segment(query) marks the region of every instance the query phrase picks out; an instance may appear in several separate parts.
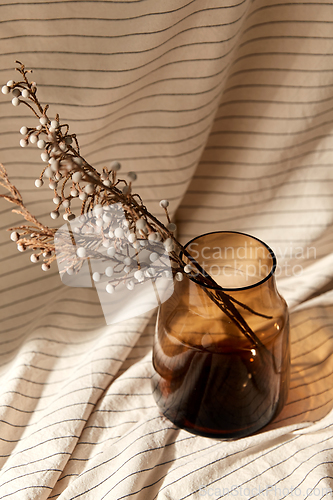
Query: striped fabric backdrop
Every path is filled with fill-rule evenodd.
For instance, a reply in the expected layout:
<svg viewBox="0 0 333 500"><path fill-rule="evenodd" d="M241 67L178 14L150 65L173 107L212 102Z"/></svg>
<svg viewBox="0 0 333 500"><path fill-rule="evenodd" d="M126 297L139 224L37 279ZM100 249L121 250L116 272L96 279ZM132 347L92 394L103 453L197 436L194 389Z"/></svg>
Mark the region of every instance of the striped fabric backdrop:
<svg viewBox="0 0 333 500"><path fill-rule="evenodd" d="M168 198L182 242L209 231L224 230L244 231L266 241L275 251L279 260L277 278L279 290L289 303L291 316L292 378L288 403L276 420L258 434L230 442L198 437L176 428L157 409L151 391L151 353L156 313L147 313L116 325L106 325L95 289L75 289L62 285L55 266L46 274L12 243L6 230L20 220L5 201L0 199L0 499L168 500L238 498L246 499L333 498L333 230L333 3L321 1L249 0L124 0L13 1L0 2L0 76L3 84L14 77L15 59L33 69L42 103L50 103L50 115L58 114L78 136L84 156L99 169L116 159L122 162L123 172L137 171L136 189L154 215L164 218L158 200ZM48 187L36 190L33 183L42 168L36 148L19 148L19 128L36 124L27 107L14 108L6 95L0 98L0 157L31 211L48 225L53 205Z"/></svg>

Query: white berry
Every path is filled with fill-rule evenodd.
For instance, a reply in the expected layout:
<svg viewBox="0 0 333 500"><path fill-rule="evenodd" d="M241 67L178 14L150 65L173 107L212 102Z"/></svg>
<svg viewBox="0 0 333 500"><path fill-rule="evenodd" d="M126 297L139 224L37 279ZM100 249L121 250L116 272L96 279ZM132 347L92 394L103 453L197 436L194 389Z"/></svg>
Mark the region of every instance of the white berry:
<svg viewBox="0 0 333 500"><path fill-rule="evenodd" d="M130 266L132 262L132 259L129 257L125 257L123 261L126 266Z"/></svg>
<svg viewBox="0 0 333 500"><path fill-rule="evenodd" d="M188 265L185 265L184 270L185 273L190 273L192 270L192 266L190 264L186 264Z"/></svg>
<svg viewBox="0 0 333 500"><path fill-rule="evenodd" d="M174 243L172 239L171 238L167 238L163 243L164 246L166 251L169 252L173 251L174 249Z"/></svg>
<svg viewBox="0 0 333 500"><path fill-rule="evenodd" d="M20 134L22 135L26 135L28 132L28 128L26 126L22 126L20 129Z"/></svg>
<svg viewBox="0 0 333 500"><path fill-rule="evenodd" d="M37 263L39 260L39 256L35 254L32 254L30 257L31 262L33 263Z"/></svg>
<svg viewBox="0 0 333 500"><path fill-rule="evenodd" d="M130 172L129 171L128 176L131 181L135 181L137 178L137 174L134 172Z"/></svg>
<svg viewBox="0 0 333 500"><path fill-rule="evenodd" d="M51 158L50 163L51 168L53 172L58 172L59 168L59 160L55 160L54 158Z"/></svg>
<svg viewBox="0 0 333 500"><path fill-rule="evenodd" d="M124 231L123 229L118 227L118 228L115 229L114 234L116 238L123 238L124 236Z"/></svg>
<svg viewBox="0 0 333 500"><path fill-rule="evenodd" d="M47 152L43 152L42 154L41 152L41 158L43 162L48 162L49 160L49 156Z"/></svg>
<svg viewBox="0 0 333 500"><path fill-rule="evenodd" d="M109 257L114 257L116 253L116 249L112 246L107 249L107 253Z"/></svg>
<svg viewBox="0 0 333 500"><path fill-rule="evenodd" d="M155 241L156 239L156 233L149 233L148 237L148 241Z"/></svg>
<svg viewBox="0 0 333 500"><path fill-rule="evenodd" d="M131 232L128 236L128 240L130 243L134 243L136 241L136 237L135 233Z"/></svg>
<svg viewBox="0 0 333 500"><path fill-rule="evenodd" d="M82 173L78 171L76 172L72 175L72 180L77 183L78 182L80 181L82 177Z"/></svg>
<svg viewBox="0 0 333 500"><path fill-rule="evenodd" d="M115 172L119 171L121 167L121 164L117 161L113 161L115 162L112 162L110 166L111 170L113 170Z"/></svg>
<svg viewBox="0 0 333 500"><path fill-rule="evenodd" d="M107 277L112 277L114 272L113 268L110 266L109 266L105 269L105 273Z"/></svg>
<svg viewBox="0 0 333 500"><path fill-rule="evenodd" d="M160 202L160 206L163 208L167 208L169 205L169 201L167 200L161 200Z"/></svg>
<svg viewBox="0 0 333 500"><path fill-rule="evenodd" d="M44 172L44 175L49 178L52 178L53 174L53 173L50 167L47 167Z"/></svg>
<svg viewBox="0 0 333 500"><path fill-rule="evenodd" d="M104 213L103 216L103 221L108 224L109 223L112 221L112 217L111 214L107 213Z"/></svg>
<svg viewBox="0 0 333 500"><path fill-rule="evenodd" d="M35 182L35 186L38 188L42 186L43 184L43 180L41 179L36 179Z"/></svg>
<svg viewBox="0 0 333 500"><path fill-rule="evenodd" d="M92 276L93 280L94 281L96 282L100 281L101 277L100 273L98 272L94 272Z"/></svg>
<svg viewBox="0 0 333 500"><path fill-rule="evenodd" d="M86 257L86 252L85 248L81 247L78 248L76 254L77 252L78 257L82 258Z"/></svg>
<svg viewBox="0 0 333 500"><path fill-rule="evenodd" d="M115 289L113 285L109 284L106 287L106 292L110 294L114 293Z"/></svg>
<svg viewBox="0 0 333 500"><path fill-rule="evenodd" d="M13 107L14 105L15 107L20 105L20 99L19 101L18 97L14 97L12 100Z"/></svg>
<svg viewBox="0 0 333 500"><path fill-rule="evenodd" d="M89 195L93 194L95 189L93 184L87 184L84 189L87 194Z"/></svg>
<svg viewBox="0 0 333 500"><path fill-rule="evenodd" d="M172 223L170 223L167 225L167 229L172 232L176 231L177 227L176 224Z"/></svg>
<svg viewBox="0 0 333 500"><path fill-rule="evenodd" d="M88 197L86 193L82 191L82 192L79 193L79 199L82 201L86 201Z"/></svg>
<svg viewBox="0 0 333 500"><path fill-rule="evenodd" d="M132 280L128 282L126 286L127 286L128 290L133 290L135 286L134 282Z"/></svg>
<svg viewBox="0 0 333 500"><path fill-rule="evenodd" d="M111 244L110 240L106 239L104 240L103 240L102 244L104 248L108 248L112 245Z"/></svg>
<svg viewBox="0 0 333 500"><path fill-rule="evenodd" d="M151 262L155 262L159 259L159 255L155 252L154 252L150 254L149 258Z"/></svg>
<svg viewBox="0 0 333 500"><path fill-rule="evenodd" d="M19 240L20 236L18 232L15 231L11 233L10 238L12 241L17 242Z"/></svg>
<svg viewBox="0 0 333 500"><path fill-rule="evenodd" d="M102 215L103 211L103 208L101 204L96 204L94 208L94 213L97 215Z"/></svg>
<svg viewBox="0 0 333 500"><path fill-rule="evenodd" d="M138 280L139 281L140 281L144 278L144 274L142 270L137 270L136 272L135 270L134 277L134 278Z"/></svg>

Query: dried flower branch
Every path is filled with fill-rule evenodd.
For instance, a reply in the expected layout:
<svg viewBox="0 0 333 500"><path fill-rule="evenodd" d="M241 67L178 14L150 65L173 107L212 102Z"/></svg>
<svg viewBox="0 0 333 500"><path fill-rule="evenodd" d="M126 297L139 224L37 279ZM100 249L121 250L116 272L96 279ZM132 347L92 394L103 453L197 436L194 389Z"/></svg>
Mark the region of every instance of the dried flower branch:
<svg viewBox="0 0 333 500"><path fill-rule="evenodd" d="M175 238L176 225L171 221L168 211L169 202L163 199L159 205L164 209L167 220L166 226L147 210L140 196L132 191L132 185L136 178L135 172L128 173L128 180L117 179L121 164L115 161L100 173L82 157L76 135L70 133L68 124L61 124L59 114L52 118L48 116L48 105L42 106L37 96L37 84L27 79L32 70L26 70L23 64L16 60L21 79L18 83L12 80L2 87L2 94L11 94L13 106L26 105L40 121L35 127L21 127L20 132L23 137L20 141L21 148L34 143L41 152L41 159L45 164L35 186L39 189L46 181L53 192L54 210L49 214L53 220L59 218L62 211L64 221L70 222L70 231L60 231L44 226L25 207L20 193L9 180L5 168L0 167L0 183L10 194L1 196L18 207L13 210L31 224L12 228L11 239L16 242L20 251L32 250L31 262L37 262L43 257L42 269L47 271L55 260L63 264L61 271L70 275L80 270L85 261L92 258L105 264L104 275L107 293L113 293L120 283L125 283L128 289L133 289L136 283L161 276L181 281L185 274L198 280L209 297L237 326L242 333L258 346L263 346L234 304L263 317L225 292ZM97 283L102 277L100 272L95 272L92 279ZM57 249L54 240L55 236L63 239ZM147 263L147 250L150 258ZM76 250L73 254L73 243Z"/></svg>

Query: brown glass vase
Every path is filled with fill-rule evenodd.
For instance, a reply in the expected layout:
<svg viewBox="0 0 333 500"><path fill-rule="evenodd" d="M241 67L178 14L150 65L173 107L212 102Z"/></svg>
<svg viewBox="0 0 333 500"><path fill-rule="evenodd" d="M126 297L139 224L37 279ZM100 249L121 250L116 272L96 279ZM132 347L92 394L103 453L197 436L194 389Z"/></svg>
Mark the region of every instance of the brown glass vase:
<svg viewBox="0 0 333 500"><path fill-rule="evenodd" d="M198 435L226 439L242 437L259 430L280 412L287 398L290 366L288 309L286 303L277 291L274 274L276 266L276 259L271 249L264 243L249 235L233 232L216 232L203 235L190 241L185 248L201 267L203 273L174 282L174 293L159 308L153 352L153 393L156 401L163 414L177 426ZM214 279L213 285L202 277L206 274ZM190 262L185 256L181 256L185 261Z"/></svg>

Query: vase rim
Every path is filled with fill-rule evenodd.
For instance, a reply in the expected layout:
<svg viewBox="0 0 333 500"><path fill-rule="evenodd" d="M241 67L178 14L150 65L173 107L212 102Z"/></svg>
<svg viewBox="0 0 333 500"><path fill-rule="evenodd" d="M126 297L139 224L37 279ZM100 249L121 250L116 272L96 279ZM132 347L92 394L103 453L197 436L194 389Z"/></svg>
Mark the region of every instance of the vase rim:
<svg viewBox="0 0 333 500"><path fill-rule="evenodd" d="M221 290L233 292L241 291L245 290L249 290L257 287L269 280L274 274L276 269L277 263L277 259L273 251L265 242L258 238L252 235L239 231L212 231L197 236L193 238L184 245L185 250L190 244L203 237L215 234L228 234L241 235L258 242L264 247L265 247L272 260L272 266L270 272L261 280L249 285L240 287L223 287L217 284L217 286L209 286L203 283L198 281L195 277L187 276L190 280L208 289ZM183 252L182 250L180 253L180 258L182 258ZM193 258L189 260L196 260L192 257Z"/></svg>

